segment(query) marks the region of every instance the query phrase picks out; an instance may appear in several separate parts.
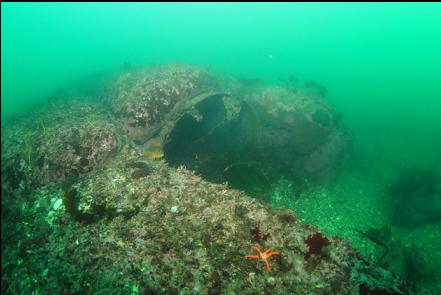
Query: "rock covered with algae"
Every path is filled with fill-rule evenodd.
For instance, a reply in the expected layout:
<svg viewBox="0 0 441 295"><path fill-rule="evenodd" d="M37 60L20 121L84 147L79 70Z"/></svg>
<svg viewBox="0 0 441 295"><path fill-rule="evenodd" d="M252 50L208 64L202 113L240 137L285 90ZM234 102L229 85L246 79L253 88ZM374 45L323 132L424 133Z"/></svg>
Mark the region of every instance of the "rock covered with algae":
<svg viewBox="0 0 441 295"><path fill-rule="evenodd" d="M134 70L129 70L121 74L114 80L110 82L105 99L109 104L114 114L120 121L124 127L126 132L132 139L142 141L157 129L168 113L179 103L186 100L199 93L214 87L215 81L212 75L207 69L181 64L166 64L164 65L157 65Z"/></svg>
<svg viewBox="0 0 441 295"><path fill-rule="evenodd" d="M286 151L265 145L271 133L278 130L281 135L275 143L292 143L298 154L305 155L298 162L300 168L308 158L318 158L310 168L320 167L335 146L326 147L332 138L340 138L335 119L325 103L318 98L276 87L263 87L259 84L247 85L235 79L218 79L216 89L206 90L207 85L214 85L205 70L185 66L167 65L122 75L114 83L115 87L103 101L61 101L7 129L2 127L2 294L58 294L62 293L111 294L355 294L371 289L391 294L400 293L400 279L389 272L372 264L360 255L346 242L336 237L325 237L316 229L302 224L292 211L278 210L224 183L208 183L206 175L193 172L181 165L169 166L170 156L162 160L153 160L139 149L140 142L152 132L177 140L172 134L184 117L201 123L202 138L209 139L233 126L246 133L257 125L262 132L258 135L248 133L250 143L256 143L260 154L253 155L285 160ZM270 249L281 253L266 259L249 259L244 256L257 254L251 247L258 247L262 252ZM213 106L223 105L225 114L207 123ZM212 153L200 154L196 162L204 164ZM301 141L308 130L314 134ZM264 154L277 149L276 156ZM226 133L229 140L237 135ZM197 95L198 84L203 95ZM105 107L111 100L110 111ZM262 116L252 117L253 112Z"/></svg>
<svg viewBox="0 0 441 295"><path fill-rule="evenodd" d="M362 258L346 242L334 237L327 237L324 245L319 251L306 242L319 231L299 222L294 212L274 209L240 191L231 189L225 185L209 183L183 167L172 168L162 161L141 160L149 167L150 174L139 178L132 178L133 162L138 162L141 156L135 150L125 149L111 165L93 171L77 180L68 190L75 190L74 197L79 215L74 215L62 205L54 209L52 204L44 201L50 193L47 189L39 191L36 196L40 209L30 206L23 214L40 221L36 227L22 229L27 232L17 249L9 249L6 255L17 255L20 259L20 265L7 264L3 265L7 271L4 280L8 282L8 292L13 294L20 290L25 291L38 290L41 294L71 292L124 294L129 292L171 294L353 294L368 283L383 286L386 291L399 292L399 279L384 270L380 271ZM245 255L252 254L251 246L258 246L262 251L270 248L281 253L269 260L272 272L268 272L263 261L246 259ZM54 211L51 226L45 224L48 212ZM61 199L64 190L58 190L58 194Z"/></svg>
<svg viewBox="0 0 441 295"><path fill-rule="evenodd" d="M2 125L2 134L1 139L2 151L1 155L2 165L1 175L2 179L2 195L9 193L17 193L21 190L29 190L45 185L58 184L71 178L75 178L88 172L101 165L125 143L125 136L120 128L111 117L109 112L101 104L82 98L56 101L37 108L28 115L13 122Z"/></svg>

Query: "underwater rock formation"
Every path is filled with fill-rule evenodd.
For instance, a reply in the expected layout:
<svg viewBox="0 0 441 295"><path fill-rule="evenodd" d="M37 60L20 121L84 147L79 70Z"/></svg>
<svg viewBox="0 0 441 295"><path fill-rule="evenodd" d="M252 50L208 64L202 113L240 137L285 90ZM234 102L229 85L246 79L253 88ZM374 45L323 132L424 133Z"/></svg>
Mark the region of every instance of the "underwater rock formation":
<svg viewBox="0 0 441 295"><path fill-rule="evenodd" d="M104 101L61 100L51 107L2 130L2 294L73 294L77 293L138 294L355 294L361 290L377 289L388 294L401 293L401 280L362 257L346 242L334 237L325 237L316 229L302 224L291 211L275 209L241 191L233 189L225 183L213 183L206 180L228 181L241 176L239 184L262 190L280 175L297 178L320 177L335 166L347 139L330 109L322 98L299 91L294 93L281 87L242 82L230 77L214 77L205 70L183 65L165 65L137 71L129 69L115 81L111 89L102 92ZM245 259L251 246L281 252L271 259L271 274L262 260ZM159 139L164 145L164 160L143 151Z"/></svg>
<svg viewBox="0 0 441 295"><path fill-rule="evenodd" d="M249 193L262 193L281 177L288 177L298 182L305 180L325 180L331 176L349 140L348 134L340 124L340 117L333 112L321 94L299 89L295 92L284 86L266 86L261 83L251 83L230 77L210 74L208 70L182 65L169 65L131 71L120 75L107 98L117 118L125 127L126 132L143 149L148 147L150 140L161 140L163 145L163 155L169 164L176 166L183 165L201 174L206 179L220 183L227 181L235 187L245 190Z"/></svg>
<svg viewBox="0 0 441 295"><path fill-rule="evenodd" d="M359 258L359 254L344 241L337 238L324 237L315 229L304 225L288 210L276 210L239 191L230 189L226 185L209 183L184 168L171 168L163 161L142 160L149 168L150 173L142 178L131 178L133 166L142 156L131 149L127 149L118 154L112 165L92 171L86 176L80 177L68 190L75 189L76 208L67 210L63 205L54 206L48 199L51 194L62 198L62 189L42 189L36 194L40 209L30 205L23 213L26 218L32 216L43 223L51 216L49 229L44 233L44 240L40 241L42 233L34 227L24 228L25 234L17 248L8 248L3 257L20 257L20 264L15 266L12 258L2 265L5 275L1 278L8 283L6 293L15 294L19 290L25 293L37 290L41 293L135 293L175 294L186 292L197 294L222 294L226 293L247 294L263 293L280 294L354 294L368 282L374 286L382 286L382 292L400 292L400 280L384 270L378 272L377 267ZM257 246L262 249L273 248L281 254L271 258L271 274L262 262L245 258L251 246ZM326 240L326 248L311 252L310 237L319 236ZM88 216L87 221L77 216ZM305 255L311 256L305 261Z"/></svg>
<svg viewBox="0 0 441 295"><path fill-rule="evenodd" d="M27 191L44 185L55 184L75 178L92 170L102 164L124 144L125 136L122 131L101 105L93 102L77 99L52 102L45 108L41 106L26 117L18 120L13 124L2 126L2 134L1 138L2 150L1 156L2 166L1 170L2 182L1 186L2 194L10 194L23 190Z"/></svg>
<svg viewBox="0 0 441 295"><path fill-rule="evenodd" d="M327 179L335 168L348 142L349 137L339 125L329 107L321 98L300 92L295 94L281 87L272 87L268 86L249 89L243 89L231 95L218 95L209 97L194 106L200 116L185 115L179 118L168 136L164 147L165 157L170 164L177 165L182 164L197 171L209 180L219 182L227 181L234 186L251 193L264 191L281 176L288 177L296 181L305 179L318 180ZM316 114L321 114L318 121Z"/></svg>
<svg viewBox="0 0 441 295"><path fill-rule="evenodd" d="M162 127L167 115L173 110L179 109L188 99L213 88L215 82L208 70L201 68L178 64L169 64L165 65L153 66L136 70L129 69L110 82L105 99L109 103L112 110L115 115L124 127L126 134L133 140L140 142L144 142Z"/></svg>

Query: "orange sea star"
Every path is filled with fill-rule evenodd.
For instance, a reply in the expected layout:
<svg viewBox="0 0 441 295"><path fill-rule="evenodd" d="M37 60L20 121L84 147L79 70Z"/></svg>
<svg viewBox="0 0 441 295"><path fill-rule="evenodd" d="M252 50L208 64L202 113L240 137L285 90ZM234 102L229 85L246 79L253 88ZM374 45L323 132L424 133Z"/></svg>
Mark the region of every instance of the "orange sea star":
<svg viewBox="0 0 441 295"><path fill-rule="evenodd" d="M250 248L254 250L259 254L257 255L246 255L245 258L248 258L260 260L264 261L268 272L270 272L272 271L270 267L268 259L272 256L274 255L278 255L281 253L279 252L273 252L272 249L274 248L271 248L265 251L266 252L261 252L261 251L257 246L253 246Z"/></svg>

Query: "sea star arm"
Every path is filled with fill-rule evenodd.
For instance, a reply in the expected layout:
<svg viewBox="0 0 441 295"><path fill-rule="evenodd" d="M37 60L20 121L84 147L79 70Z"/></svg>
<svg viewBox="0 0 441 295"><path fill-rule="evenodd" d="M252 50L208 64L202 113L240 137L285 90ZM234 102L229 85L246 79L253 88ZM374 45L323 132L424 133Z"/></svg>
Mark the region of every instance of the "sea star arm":
<svg viewBox="0 0 441 295"><path fill-rule="evenodd" d="M245 258L259 259L260 257L257 255L246 255Z"/></svg>
<svg viewBox="0 0 441 295"><path fill-rule="evenodd" d="M250 246L252 247L250 248L254 250L260 254L261 252L261 251L258 247L254 246Z"/></svg>
<svg viewBox="0 0 441 295"><path fill-rule="evenodd" d="M272 272L271 267L270 269L269 261L265 259L265 264L268 271L268 272Z"/></svg>

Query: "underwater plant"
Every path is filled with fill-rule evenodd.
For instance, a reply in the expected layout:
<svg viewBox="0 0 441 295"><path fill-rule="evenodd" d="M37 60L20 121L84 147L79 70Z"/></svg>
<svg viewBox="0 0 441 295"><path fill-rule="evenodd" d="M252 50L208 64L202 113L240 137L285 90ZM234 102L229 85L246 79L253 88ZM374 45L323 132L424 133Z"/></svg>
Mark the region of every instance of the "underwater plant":
<svg viewBox="0 0 441 295"><path fill-rule="evenodd" d="M42 127L43 135L44 136L46 136L46 130L43 117L39 116L36 120L36 124L37 123Z"/></svg>

